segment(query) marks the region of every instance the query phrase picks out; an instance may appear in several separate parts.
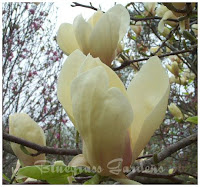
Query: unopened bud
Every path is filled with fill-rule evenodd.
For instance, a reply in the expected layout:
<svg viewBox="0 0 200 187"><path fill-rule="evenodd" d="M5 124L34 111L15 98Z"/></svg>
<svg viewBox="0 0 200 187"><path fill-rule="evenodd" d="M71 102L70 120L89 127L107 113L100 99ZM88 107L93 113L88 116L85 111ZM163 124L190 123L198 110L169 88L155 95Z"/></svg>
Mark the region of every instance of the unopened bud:
<svg viewBox="0 0 200 187"><path fill-rule="evenodd" d="M44 133L41 127L25 113L16 113L14 114L9 116L9 134L37 144L42 146L46 146L46 141ZM36 164L44 164L46 159L45 154L41 154L37 156L31 156L23 151L20 145L15 143L11 143L11 147L13 151L23 165L24 166L28 166ZM37 153L37 151L29 148L24 147L25 151L29 153L33 154Z"/></svg>
<svg viewBox="0 0 200 187"><path fill-rule="evenodd" d="M184 120L182 119L184 118L182 113L180 109L173 103L172 102L169 106L168 104L168 108L170 112L172 115L180 120Z"/></svg>

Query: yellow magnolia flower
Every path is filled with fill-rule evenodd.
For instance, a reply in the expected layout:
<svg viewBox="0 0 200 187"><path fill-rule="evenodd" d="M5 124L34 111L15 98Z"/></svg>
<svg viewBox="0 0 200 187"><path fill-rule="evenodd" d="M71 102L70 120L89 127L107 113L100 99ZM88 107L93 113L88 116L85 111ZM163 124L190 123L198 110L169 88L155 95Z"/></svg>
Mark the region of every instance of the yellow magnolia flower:
<svg viewBox="0 0 200 187"><path fill-rule="evenodd" d="M112 171L113 167L121 169L132 164L136 159L149 141L154 132L160 125L164 118L169 96L169 79L167 74L162 66L158 57L151 57L132 80L127 90L117 75L107 66L101 62L99 58L94 58L90 55L86 56L77 49L68 57L64 64L58 79L58 98L83 139L83 154L74 157L70 166L89 166L97 168L100 166L102 169L100 175L107 176L118 175ZM119 174L124 173L121 170Z"/></svg>
<svg viewBox="0 0 200 187"><path fill-rule="evenodd" d="M187 83L187 80L185 76L183 76L176 78L175 76L171 76L169 80L170 80L170 84L175 83L182 85L185 85L183 86L187 85L188 81Z"/></svg>
<svg viewBox="0 0 200 187"><path fill-rule="evenodd" d="M182 119L184 118L182 113L180 109L175 105L177 104L171 103L172 104L168 105L168 108L170 112L172 115L180 120L184 120Z"/></svg>
<svg viewBox="0 0 200 187"><path fill-rule="evenodd" d="M176 55L170 55L169 58L172 62L175 61L179 64L183 61ZM181 57L181 54L180 55Z"/></svg>
<svg viewBox="0 0 200 187"><path fill-rule="evenodd" d="M100 57L101 61L110 66L112 61L117 54L117 48L118 44L123 38L128 28L130 21L130 17L128 11L121 5L117 5L112 8L108 10L105 14L98 10L87 22L83 19L82 15L77 16L74 20L73 24L65 23L60 26L57 36L57 40L58 44L63 51L67 55L71 54L74 50L79 49L86 55L90 53L94 57Z"/></svg>
<svg viewBox="0 0 200 187"><path fill-rule="evenodd" d="M174 77L178 77L179 75L179 70L180 70L177 62L175 60L174 62L173 60L172 65L166 65L167 69L173 74L176 76Z"/></svg>
<svg viewBox="0 0 200 187"><path fill-rule="evenodd" d="M46 146L46 141L44 133L41 127L25 113L16 113L14 114L9 116L9 134L40 145L42 146ZM45 162L45 154L41 154L37 156L30 156L26 154L21 150L20 145L15 143L11 143L11 147L13 151L18 158L21 162L23 166L28 166L38 164L44 164ZM31 153L37 153L37 151L29 148L25 148Z"/></svg>

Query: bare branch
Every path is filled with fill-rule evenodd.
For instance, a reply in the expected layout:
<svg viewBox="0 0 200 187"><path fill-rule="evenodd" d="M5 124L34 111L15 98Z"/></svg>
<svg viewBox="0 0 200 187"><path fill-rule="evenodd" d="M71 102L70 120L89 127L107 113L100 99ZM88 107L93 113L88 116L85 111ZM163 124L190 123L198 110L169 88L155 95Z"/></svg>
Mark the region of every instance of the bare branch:
<svg viewBox="0 0 200 187"><path fill-rule="evenodd" d="M120 66L116 68L113 68L114 71L122 69L127 66L133 63L137 62L144 61L148 60L151 56L150 57L142 58L143 59L130 60L124 61L124 63ZM171 53L167 53L162 55L158 55L159 58L167 57L168 56L181 54L189 52L194 52L192 51L196 50L196 46L197 48L196 44L194 47L193 45L194 49L189 49L185 50L177 51Z"/></svg>
<svg viewBox="0 0 200 187"><path fill-rule="evenodd" d="M80 6L86 8L92 9L97 11L98 9L93 6L92 6L91 2L90 5L84 5L76 2L72 2L74 3L70 6L75 7Z"/></svg>
<svg viewBox="0 0 200 187"><path fill-rule="evenodd" d="M38 153L31 155L33 156L37 156L39 154L44 153L48 154L65 155L71 155L73 156L81 153L81 151L80 150L70 149L58 148L56 149L51 147L45 146L41 146L39 145L25 140L8 134L9 133L3 133L3 139L8 141L23 145L24 146L31 148L38 151Z"/></svg>
<svg viewBox="0 0 200 187"><path fill-rule="evenodd" d="M156 163L155 162L153 157L149 159L148 159L136 164L136 166L142 165L143 167L144 168L148 166L150 166L158 163L162 161L166 158L170 156L170 155L183 148L184 148L189 145L193 143L197 142L197 133L194 134L189 136L190 137L185 138L170 146L164 149L164 150L157 154ZM133 171L135 172L131 172L127 175L128 177L128 178L132 179L139 174L138 173L137 171Z"/></svg>

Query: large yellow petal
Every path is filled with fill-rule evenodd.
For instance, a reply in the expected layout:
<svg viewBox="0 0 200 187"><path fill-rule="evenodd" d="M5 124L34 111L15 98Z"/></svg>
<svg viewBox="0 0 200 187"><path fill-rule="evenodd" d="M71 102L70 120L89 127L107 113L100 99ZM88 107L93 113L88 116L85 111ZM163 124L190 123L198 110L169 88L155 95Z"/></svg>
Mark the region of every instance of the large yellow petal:
<svg viewBox="0 0 200 187"><path fill-rule="evenodd" d="M28 141L35 143L39 145L44 146L46 145L46 141L44 133L41 127L32 119L27 114L23 113L16 113L14 114L9 116L9 134L10 134ZM11 143L11 147L13 151L15 154L24 165L25 166L27 166L37 164L44 164L46 159L45 156L45 154L41 154L37 156L33 157L26 154L21 150L20 145L15 143ZM37 151L29 148L26 149L31 153L37 153ZM34 163L38 161L40 162L36 163Z"/></svg>
<svg viewBox="0 0 200 187"><path fill-rule="evenodd" d="M71 85L71 89L72 101L74 116L79 132L84 142L84 156L90 165L96 167L100 166L104 169L102 175L111 175L107 167L107 164L114 159L120 158L125 159L125 162L130 164L132 158L130 143L128 133L128 129L133 119L133 114L131 106L128 100L122 93L118 88L109 88L109 78L106 72L103 67L99 66L80 74L77 78L74 79ZM124 156L125 153L127 153L126 158Z"/></svg>
<svg viewBox="0 0 200 187"><path fill-rule="evenodd" d="M103 63L107 64L109 67L111 64L111 63L115 56L115 50L116 50L119 39L119 35L120 23L118 18L112 13L105 13L100 19L95 26L92 32L89 40L90 44L90 52L93 57L99 57Z"/></svg>
<svg viewBox="0 0 200 187"><path fill-rule="evenodd" d="M83 19L82 15L77 16L74 20L73 25L74 31L76 38L77 41L83 53L86 55L89 53L89 39L92 29L91 25Z"/></svg>
<svg viewBox="0 0 200 187"><path fill-rule="evenodd" d="M89 22L93 29L94 27L99 20L103 15L103 12L99 10L96 12L89 18L88 22L88 24Z"/></svg>
<svg viewBox="0 0 200 187"><path fill-rule="evenodd" d="M81 64L85 59L86 57L80 50L76 50L68 57L63 66L59 75L58 81L57 92L58 98L64 108L71 120L74 124L75 125L73 117L72 107L70 91L70 88L72 80L76 77Z"/></svg>
<svg viewBox="0 0 200 187"><path fill-rule="evenodd" d="M97 66L102 66L106 71L109 78L109 87L116 87L120 89L125 96L127 96L127 93L123 83L122 82L114 71L109 67L103 63L101 62L99 58L94 58L90 55L88 55L83 63L81 64L78 74L82 73Z"/></svg>
<svg viewBox="0 0 200 187"><path fill-rule="evenodd" d="M118 42L120 42L123 38L126 33L128 28L130 24L130 17L129 13L125 7L119 4L117 5L116 5L107 11L106 13L113 13L120 22L119 38Z"/></svg>
<svg viewBox="0 0 200 187"><path fill-rule="evenodd" d="M99 20L96 24L91 34L90 41L89 39L90 48L90 52L93 57L99 57L101 60L103 62L109 66L110 66L113 59L115 59L117 46L118 44L124 36L128 28L130 20L130 17L128 11L121 5L116 5L105 13Z"/></svg>
<svg viewBox="0 0 200 187"><path fill-rule="evenodd" d="M168 100L169 94L169 79L167 74L162 66L159 58L155 56L156 57L151 57L141 69L136 76L131 82L128 88L127 92L130 99L134 113L134 118L133 122L131 126L131 133L133 156L133 161L135 160L144 148L150 139L154 132L159 126L164 118L167 107Z"/></svg>
<svg viewBox="0 0 200 187"><path fill-rule="evenodd" d="M65 24L61 24L61 26L59 28L57 35L57 42L62 51L67 55L71 54L74 50L79 49L80 49L76 39L75 37L74 30L72 25L68 23L63 23Z"/></svg>

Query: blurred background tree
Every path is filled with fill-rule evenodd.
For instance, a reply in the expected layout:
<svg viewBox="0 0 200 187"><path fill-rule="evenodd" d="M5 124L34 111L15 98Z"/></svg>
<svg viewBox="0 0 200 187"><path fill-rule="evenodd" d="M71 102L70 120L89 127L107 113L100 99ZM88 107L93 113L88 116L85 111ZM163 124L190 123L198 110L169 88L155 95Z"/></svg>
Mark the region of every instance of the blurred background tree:
<svg viewBox="0 0 200 187"><path fill-rule="evenodd" d="M57 10L53 3L3 3L2 17L3 21L3 49L2 54L3 62L2 71L3 75L2 110L3 131L8 133L8 116L13 113L20 112L24 112L30 115L44 129L47 139L47 145L56 148L74 148L81 147L81 142L76 140L76 132L72 124L59 103L56 95L57 77L62 66L63 54L56 43L55 38L56 33L55 28L55 16ZM165 119L160 127L155 133L151 140L144 150L143 156L151 157L162 150L164 150L175 143L197 132L197 51L197 40L198 36L197 17L197 2L192 11L190 11L192 4L188 2L186 12L176 17L178 19L169 19L170 23L165 22L164 32L159 32L159 23L164 15L164 11L159 11L163 3L129 3L126 7L130 14L131 19L130 28L119 47L119 53L117 58L113 62L113 69L119 76L126 87L142 66L150 56L157 55L161 58L163 65L168 72L170 79L171 87L169 104L174 103L181 111L183 117L177 118L168 109ZM181 149L157 165L163 167L163 172L168 178L151 173L147 174L142 172L139 173L136 179L140 182L147 183L177 183L170 178L170 174L174 174L184 183L197 183L197 144L191 144L191 145ZM3 141L3 172L10 177L12 172L11 167L15 167L17 158L13 154L8 142ZM70 156L53 155L48 155L49 161L60 160L68 163L71 158ZM183 29L180 21L187 21L185 28ZM87 8L94 8L91 3ZM164 5L169 7L169 3Z"/></svg>
<svg viewBox="0 0 200 187"><path fill-rule="evenodd" d="M62 65L63 53L58 47L55 38L56 33L55 28L57 9L52 3L3 3L2 18L3 39L2 40L3 47L2 48L2 106L3 104L2 111L3 132L9 132L8 119L10 114L23 112L29 114L31 118L35 120L44 129L47 139L47 145L55 148L62 147L64 148L75 147L74 138L75 131L72 125L68 124L68 118L61 106L57 98L56 92L57 84L57 77ZM17 158L13 154L9 143L5 141L3 143L3 170L6 175L11 176L11 166L13 167L16 163ZM57 160L59 156L54 156L50 155L51 160ZM65 156L59 159L65 160Z"/></svg>

